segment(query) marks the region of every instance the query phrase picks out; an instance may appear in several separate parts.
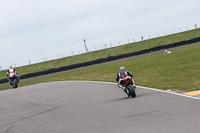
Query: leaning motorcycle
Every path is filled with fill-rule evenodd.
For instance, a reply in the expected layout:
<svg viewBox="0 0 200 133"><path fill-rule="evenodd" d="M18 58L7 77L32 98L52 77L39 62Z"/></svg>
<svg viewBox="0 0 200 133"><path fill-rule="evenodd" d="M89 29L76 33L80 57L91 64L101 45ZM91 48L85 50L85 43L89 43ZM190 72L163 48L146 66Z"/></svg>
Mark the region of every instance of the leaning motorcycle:
<svg viewBox="0 0 200 133"><path fill-rule="evenodd" d="M136 97L136 95L135 91L136 87L133 86L133 82L132 79L133 81L132 77L128 76L124 77L126 78L120 79L120 81L119 81L122 86L126 88L124 89L125 93L127 93L128 97L132 97L132 98Z"/></svg>
<svg viewBox="0 0 200 133"><path fill-rule="evenodd" d="M12 84L11 84L13 88L13 89L18 87L19 78L16 74L12 74L14 75L11 75L10 79Z"/></svg>

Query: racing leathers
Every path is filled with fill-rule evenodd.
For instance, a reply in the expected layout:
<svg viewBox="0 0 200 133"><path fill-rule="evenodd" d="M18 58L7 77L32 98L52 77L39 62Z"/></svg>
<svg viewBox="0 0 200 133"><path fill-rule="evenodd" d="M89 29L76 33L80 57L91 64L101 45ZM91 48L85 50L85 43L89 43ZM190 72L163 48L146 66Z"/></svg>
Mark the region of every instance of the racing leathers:
<svg viewBox="0 0 200 133"><path fill-rule="evenodd" d="M125 88L124 84L120 83L120 77L122 79L126 77L128 75L132 77L134 76L128 71L123 68L125 67L120 67L120 69L117 75L116 80L118 83L118 87L123 89L124 91L125 89ZM133 77L132 79L132 83L134 88L136 88Z"/></svg>
<svg viewBox="0 0 200 133"><path fill-rule="evenodd" d="M15 74L17 78L17 82L19 82L19 76L18 76L16 71L11 67L7 70L7 76L11 86L12 84L12 78L14 74Z"/></svg>

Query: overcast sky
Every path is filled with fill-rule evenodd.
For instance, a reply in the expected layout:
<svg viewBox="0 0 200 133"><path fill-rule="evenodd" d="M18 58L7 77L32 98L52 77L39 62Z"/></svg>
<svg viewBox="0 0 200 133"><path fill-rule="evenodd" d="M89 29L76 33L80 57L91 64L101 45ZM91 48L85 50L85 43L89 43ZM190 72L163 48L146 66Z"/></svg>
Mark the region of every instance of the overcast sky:
<svg viewBox="0 0 200 133"><path fill-rule="evenodd" d="M53 59L80 54L85 53L85 49L83 40L86 39L86 43L89 51L97 50L107 47L112 47L125 44L129 42L137 41L141 41L141 35L146 39L156 37L164 35L164 33L169 34L182 31L193 29L195 24L200 28L200 0L139 0L0 0L0 65L2 69L6 69L11 65L19 67L19 66L28 65L30 60L31 64Z"/></svg>

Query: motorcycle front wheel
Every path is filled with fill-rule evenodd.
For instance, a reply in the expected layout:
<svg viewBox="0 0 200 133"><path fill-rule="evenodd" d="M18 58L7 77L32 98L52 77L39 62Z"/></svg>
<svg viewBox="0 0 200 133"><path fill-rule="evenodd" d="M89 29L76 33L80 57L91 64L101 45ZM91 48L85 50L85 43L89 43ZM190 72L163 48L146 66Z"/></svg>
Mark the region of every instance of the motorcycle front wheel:
<svg viewBox="0 0 200 133"><path fill-rule="evenodd" d="M136 95L134 87L132 85L128 85L127 88L129 91L130 95L132 98L136 97Z"/></svg>
<svg viewBox="0 0 200 133"><path fill-rule="evenodd" d="M14 79L12 85L14 90L15 87L16 89L17 87L17 79Z"/></svg>

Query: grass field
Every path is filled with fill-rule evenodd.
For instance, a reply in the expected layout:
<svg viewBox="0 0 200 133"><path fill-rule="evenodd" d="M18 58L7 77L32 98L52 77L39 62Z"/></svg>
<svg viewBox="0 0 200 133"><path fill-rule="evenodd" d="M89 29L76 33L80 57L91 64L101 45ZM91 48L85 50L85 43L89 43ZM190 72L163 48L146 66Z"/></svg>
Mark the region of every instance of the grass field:
<svg viewBox="0 0 200 133"><path fill-rule="evenodd" d="M168 44L185 40L194 39L192 38L200 37L200 29L197 29L189 31L161 37L152 39L146 40L142 42L139 42L128 44L121 46L110 48L98 51L93 52L89 52L84 54L68 57L50 61L30 65L21 67L15 68L20 76L28 73L31 73L39 71L46 70L51 68L55 68L72 64L84 62L106 57L123 54L150 48L157 46L164 45ZM0 79L6 78L6 70L2 71L0 71Z"/></svg>
<svg viewBox="0 0 200 133"><path fill-rule="evenodd" d="M120 66L125 66L127 70L129 70L134 76L137 85L156 88L165 90L168 89L184 91L189 91L196 90L200 89L200 68L199 70L200 62L199 63L200 55L200 43L196 43L190 45L178 47L177 48L169 49L173 52L170 54L164 54L164 51L160 51L138 56L134 57L127 58L91 66L52 74L37 77L23 80L21 80L19 86L25 86L45 82L59 81L74 80L85 80L96 81L115 82L115 78ZM0 90L8 89L12 87L8 84L0 84Z"/></svg>

